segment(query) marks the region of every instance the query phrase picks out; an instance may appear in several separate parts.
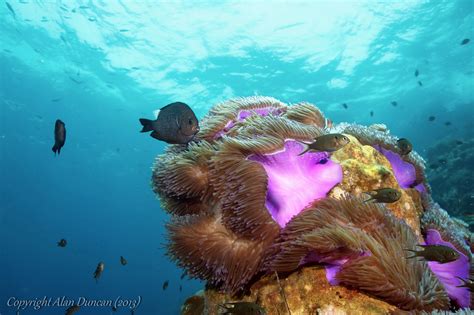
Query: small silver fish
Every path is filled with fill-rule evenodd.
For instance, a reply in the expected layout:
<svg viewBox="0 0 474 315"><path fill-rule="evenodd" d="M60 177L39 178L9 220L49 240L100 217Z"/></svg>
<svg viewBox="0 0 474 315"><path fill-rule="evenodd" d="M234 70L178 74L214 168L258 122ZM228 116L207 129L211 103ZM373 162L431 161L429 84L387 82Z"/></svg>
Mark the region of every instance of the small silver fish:
<svg viewBox="0 0 474 315"><path fill-rule="evenodd" d="M350 142L349 138L342 134L335 133L333 134L326 134L318 137L314 139L313 143L308 143L297 141L305 145L305 149L298 155L302 155L308 151L319 152L332 152L336 151L340 149Z"/></svg>

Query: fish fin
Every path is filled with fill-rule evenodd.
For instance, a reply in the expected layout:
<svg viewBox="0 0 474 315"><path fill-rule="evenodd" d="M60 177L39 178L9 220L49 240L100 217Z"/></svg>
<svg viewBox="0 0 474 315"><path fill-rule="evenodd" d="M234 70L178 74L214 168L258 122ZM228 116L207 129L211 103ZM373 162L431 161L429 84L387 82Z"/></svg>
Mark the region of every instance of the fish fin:
<svg viewBox="0 0 474 315"><path fill-rule="evenodd" d="M61 147L58 147L57 150L57 154L60 155L61 149Z"/></svg>
<svg viewBox="0 0 474 315"><path fill-rule="evenodd" d="M362 202L365 203L376 199L372 197L370 197L370 198Z"/></svg>
<svg viewBox="0 0 474 315"><path fill-rule="evenodd" d="M56 156L57 149L56 145L57 144L53 145L52 150L55 154Z"/></svg>
<svg viewBox="0 0 474 315"><path fill-rule="evenodd" d="M152 137L158 140L162 140L160 137L159 133L157 131L153 131L150 135Z"/></svg>
<svg viewBox="0 0 474 315"><path fill-rule="evenodd" d="M159 114L161 110L159 109L158 109L154 111L153 112L154 117L158 118Z"/></svg>
<svg viewBox="0 0 474 315"><path fill-rule="evenodd" d="M307 143L300 141L296 140L296 141L304 146L304 150L300 153L297 155L300 156L304 154L310 150L308 143Z"/></svg>
<svg viewBox="0 0 474 315"><path fill-rule="evenodd" d="M153 130L152 124L152 120L141 118L139 120L143 127L141 131L139 132L148 132Z"/></svg>

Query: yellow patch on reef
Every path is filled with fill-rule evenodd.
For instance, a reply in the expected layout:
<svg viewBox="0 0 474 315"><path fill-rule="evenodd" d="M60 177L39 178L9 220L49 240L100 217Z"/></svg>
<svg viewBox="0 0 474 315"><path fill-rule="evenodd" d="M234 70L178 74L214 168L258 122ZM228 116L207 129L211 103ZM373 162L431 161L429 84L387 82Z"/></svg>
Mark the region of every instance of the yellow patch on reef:
<svg viewBox="0 0 474 315"><path fill-rule="evenodd" d="M341 165L343 170L343 180L329 194L330 197L336 198L345 192L355 195L360 195L366 192L381 188L393 188L398 189L402 192L402 196L399 201L391 204L386 204L387 208L391 210L394 215L405 220L407 224L411 226L418 235L420 235L420 225L419 218L420 212L417 203L421 202L410 191L406 191L400 188L392 170L390 162L385 157L385 156L369 145L362 145L354 136L345 134L351 140L347 145L332 154L331 159Z"/></svg>
<svg viewBox="0 0 474 315"><path fill-rule="evenodd" d="M334 153L330 158L339 163L343 169L343 180L338 186L348 192L354 193L365 192L375 189L385 187L389 187L398 188L398 184L393 174L390 164L386 158L371 146L367 145L362 145L354 136L346 135L350 139L350 143ZM358 188L359 192L355 192L356 188Z"/></svg>

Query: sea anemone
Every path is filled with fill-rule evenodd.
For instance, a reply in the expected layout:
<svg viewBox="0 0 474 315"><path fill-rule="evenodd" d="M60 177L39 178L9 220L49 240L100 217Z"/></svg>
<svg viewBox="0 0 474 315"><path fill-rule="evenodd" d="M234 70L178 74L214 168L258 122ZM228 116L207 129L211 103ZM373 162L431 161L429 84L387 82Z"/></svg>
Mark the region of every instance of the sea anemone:
<svg viewBox="0 0 474 315"><path fill-rule="evenodd" d="M245 293L266 274L282 271L291 273L310 264L325 265L327 281L323 279L326 286L338 285L374 296L401 309L412 311L447 309L452 301L460 307L466 306L469 296L452 281L447 281L445 275L465 277L471 259L472 234L462 229L460 222L452 219L433 202L424 172L424 160L414 151L402 156L397 144L397 139L381 126L369 127L342 123L333 127L327 126L326 119L319 109L308 103L300 103L289 106L273 98L265 97L250 97L231 100L214 106L200 123L201 129L194 142L185 145L171 145L156 160L153 168L152 187L171 218L168 224L168 255L193 278L205 279L209 290L214 289L224 294ZM440 269L419 259L406 259L406 251L425 241L429 244L445 242L464 255L456 266L461 272ZM336 152L308 152L301 155L303 144L327 133L344 133L351 141ZM379 188L392 188L400 191L401 197L398 201L385 205L368 202L364 193Z"/></svg>
<svg viewBox="0 0 474 315"><path fill-rule="evenodd" d="M262 271L263 262L271 253L270 248L283 226L315 199L323 198L342 179L342 171L339 165L331 160L327 153L309 153L299 156L304 146L296 141L310 141L323 133L324 118L319 110L304 103L294 105L290 108L275 99L253 97L233 100L217 105L202 122L198 142L189 145L186 149L176 146L157 158L153 169L152 184L154 190L161 199L162 205L173 217L167 226L169 233L168 251L171 258L188 271L189 276L207 280L209 284L224 291L233 292L243 290L256 274ZM294 189L300 187L300 192L295 194Z"/></svg>
<svg viewBox="0 0 474 315"><path fill-rule="evenodd" d="M280 240L276 243L278 255L269 262L269 268L279 271L292 271L305 264L313 262L327 264L329 281L357 289L378 297L404 310L421 310L448 309L449 300L441 284L427 267L425 262L406 258L406 249L413 249L417 243L417 237L410 227L395 217L383 206L371 203L365 203L362 199L345 196L339 200L330 198L319 201L289 222L281 234Z"/></svg>

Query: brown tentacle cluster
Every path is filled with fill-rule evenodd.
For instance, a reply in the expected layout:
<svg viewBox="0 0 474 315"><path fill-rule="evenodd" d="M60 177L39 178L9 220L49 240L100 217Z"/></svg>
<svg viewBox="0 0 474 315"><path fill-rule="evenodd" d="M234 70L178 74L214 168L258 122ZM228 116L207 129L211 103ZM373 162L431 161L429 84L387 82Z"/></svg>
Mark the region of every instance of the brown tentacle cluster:
<svg viewBox="0 0 474 315"><path fill-rule="evenodd" d="M285 139L290 138L308 140L320 135L323 131L315 124L323 118L318 109L310 110L308 105L301 105L298 113L308 113L315 125L309 125L281 116L289 109L286 105L272 98L257 97L232 100L215 106L201 123L201 130L198 141L187 146L171 146L164 155L158 157L155 163L152 180L153 188L160 198L162 207L174 216L168 225L169 237L168 253L171 257L192 276L206 280L211 284L225 291L235 292L242 289L262 268L264 260L272 253L269 249L280 232L280 227L272 218L265 205L267 189L267 175L261 164L247 159L250 154L263 154L276 152L283 148ZM215 137L232 120L232 129ZM244 121L237 121L242 116Z"/></svg>
<svg viewBox="0 0 474 315"><path fill-rule="evenodd" d="M304 102L298 103L289 107L284 116L289 119L302 123L306 125L314 125L320 128L325 128L325 118L321 111L316 107L312 104Z"/></svg>
<svg viewBox="0 0 474 315"><path fill-rule="evenodd" d="M262 262L258 257L262 256L269 244L258 239L253 240L239 237L223 225L219 217L201 215L199 216L187 216L176 218L168 225L170 243L169 248L169 254L173 260L177 261L179 266L187 269L188 276L207 279L209 284L230 292L236 292L255 275L256 271L260 270Z"/></svg>
<svg viewBox="0 0 474 315"><path fill-rule="evenodd" d="M329 198L318 202L293 219L284 229L276 246L278 254L269 264L272 269L284 271L294 270L301 264L311 259L321 263L329 263L344 258L349 259L341 268L336 277L341 284L367 292L399 307L406 310L419 310L446 309L450 303L443 287L424 262L406 259L406 249L413 249L417 243L416 235L404 222L392 216L385 207L371 203L363 203L362 199L346 196L339 200Z"/></svg>
<svg viewBox="0 0 474 315"><path fill-rule="evenodd" d="M220 131L224 130L226 125L230 122L238 123L237 118L240 111L247 110L255 110L265 108L271 108L275 111L285 112L287 108L285 104L272 97L267 97L253 96L255 97L238 98L229 100L225 102L217 104L209 111L208 115L203 118L201 124L201 130L198 135L198 139L204 139L210 142L214 142L216 134Z"/></svg>

